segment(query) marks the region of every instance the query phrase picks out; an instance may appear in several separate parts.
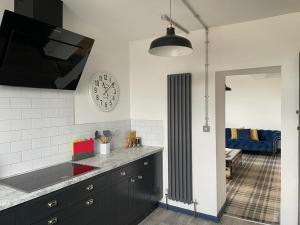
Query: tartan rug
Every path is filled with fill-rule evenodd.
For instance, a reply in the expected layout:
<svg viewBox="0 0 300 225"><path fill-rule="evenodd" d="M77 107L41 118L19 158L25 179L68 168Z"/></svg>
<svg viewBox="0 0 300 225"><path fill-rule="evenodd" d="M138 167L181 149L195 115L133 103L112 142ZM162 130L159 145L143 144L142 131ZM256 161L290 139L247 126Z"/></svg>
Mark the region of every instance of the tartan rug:
<svg viewBox="0 0 300 225"><path fill-rule="evenodd" d="M241 167L234 172L232 180L227 180L227 205L224 212L229 215L245 219L268 224L279 224L280 204L280 174L281 160L280 155L273 156L267 155L263 155L243 154L242 156L243 162Z"/></svg>

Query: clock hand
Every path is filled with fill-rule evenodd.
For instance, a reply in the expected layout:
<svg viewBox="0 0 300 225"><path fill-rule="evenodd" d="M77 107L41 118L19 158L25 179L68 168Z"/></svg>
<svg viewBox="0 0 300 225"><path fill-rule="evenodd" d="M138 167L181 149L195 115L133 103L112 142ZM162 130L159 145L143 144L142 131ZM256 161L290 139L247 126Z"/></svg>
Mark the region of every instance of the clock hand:
<svg viewBox="0 0 300 225"><path fill-rule="evenodd" d="M105 84L106 83L102 82L102 85L106 91L107 88L105 86Z"/></svg>
<svg viewBox="0 0 300 225"><path fill-rule="evenodd" d="M114 83L114 81L107 89L107 91L111 88Z"/></svg>
<svg viewBox="0 0 300 225"><path fill-rule="evenodd" d="M108 91L112 86L114 83L114 81L109 87L105 88L105 93L104 91L103 95L106 93L108 96Z"/></svg>

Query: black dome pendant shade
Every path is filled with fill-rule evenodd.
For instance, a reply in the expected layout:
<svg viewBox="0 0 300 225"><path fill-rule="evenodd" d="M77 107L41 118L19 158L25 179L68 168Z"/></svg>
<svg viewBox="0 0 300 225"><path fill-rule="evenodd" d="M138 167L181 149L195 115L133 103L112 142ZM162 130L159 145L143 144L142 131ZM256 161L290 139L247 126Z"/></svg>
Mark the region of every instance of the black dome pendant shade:
<svg viewBox="0 0 300 225"><path fill-rule="evenodd" d="M167 33L166 35L156 39L151 43L149 51L150 54L158 56L169 57L181 56L189 54L193 52L192 46L191 42L187 39L183 37L179 36L176 36L174 26L173 28L172 26L167 28Z"/></svg>

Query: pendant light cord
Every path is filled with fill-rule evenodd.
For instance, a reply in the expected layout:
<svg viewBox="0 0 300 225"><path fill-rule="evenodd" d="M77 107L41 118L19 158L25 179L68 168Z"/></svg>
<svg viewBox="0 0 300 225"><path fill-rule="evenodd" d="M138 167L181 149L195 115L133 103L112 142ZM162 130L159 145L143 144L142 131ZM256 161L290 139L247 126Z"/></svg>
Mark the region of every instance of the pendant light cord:
<svg viewBox="0 0 300 225"><path fill-rule="evenodd" d="M170 0L170 27L172 27L172 0Z"/></svg>

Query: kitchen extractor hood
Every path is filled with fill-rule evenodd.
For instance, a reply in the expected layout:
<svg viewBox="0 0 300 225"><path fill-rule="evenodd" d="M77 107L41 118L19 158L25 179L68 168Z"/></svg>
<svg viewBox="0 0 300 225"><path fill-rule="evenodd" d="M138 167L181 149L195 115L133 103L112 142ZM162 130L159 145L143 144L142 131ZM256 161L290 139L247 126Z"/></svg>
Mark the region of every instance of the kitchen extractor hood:
<svg viewBox="0 0 300 225"><path fill-rule="evenodd" d="M3 16L0 31L0 85L20 86L27 87L57 89L75 90L77 86L86 63L94 42L94 40L90 38L68 31L57 26L48 24L7 10L5 10Z"/></svg>

